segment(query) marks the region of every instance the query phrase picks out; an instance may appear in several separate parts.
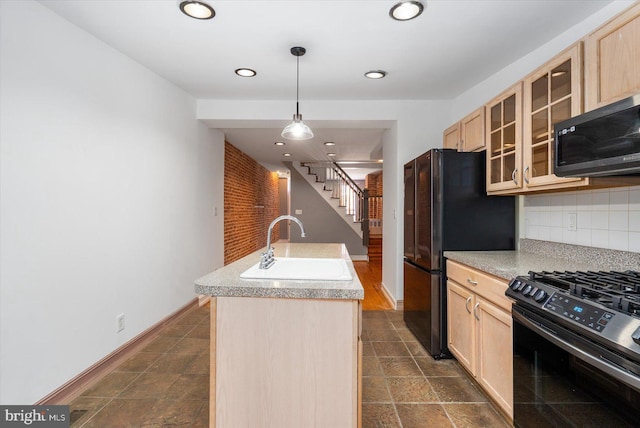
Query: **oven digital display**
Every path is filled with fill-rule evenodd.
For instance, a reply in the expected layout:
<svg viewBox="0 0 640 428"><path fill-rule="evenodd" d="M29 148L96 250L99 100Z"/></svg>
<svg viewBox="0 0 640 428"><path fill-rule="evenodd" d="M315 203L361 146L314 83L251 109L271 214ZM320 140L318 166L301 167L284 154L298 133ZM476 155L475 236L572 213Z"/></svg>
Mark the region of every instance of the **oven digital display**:
<svg viewBox="0 0 640 428"><path fill-rule="evenodd" d="M559 315L569 319L598 332L602 332L613 317L614 314L579 301L570 296L560 293L554 293L543 307Z"/></svg>

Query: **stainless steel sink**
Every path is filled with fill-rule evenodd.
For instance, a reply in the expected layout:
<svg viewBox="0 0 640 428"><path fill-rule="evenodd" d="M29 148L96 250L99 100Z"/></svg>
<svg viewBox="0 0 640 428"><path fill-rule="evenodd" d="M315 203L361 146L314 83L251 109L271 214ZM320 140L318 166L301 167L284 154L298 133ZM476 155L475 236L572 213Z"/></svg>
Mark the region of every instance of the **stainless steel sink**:
<svg viewBox="0 0 640 428"><path fill-rule="evenodd" d="M351 281L353 278L347 264L345 259L337 258L276 258L274 263L269 269L259 269L259 262L241 274L240 277L246 279L287 280L307 280L330 281Z"/></svg>

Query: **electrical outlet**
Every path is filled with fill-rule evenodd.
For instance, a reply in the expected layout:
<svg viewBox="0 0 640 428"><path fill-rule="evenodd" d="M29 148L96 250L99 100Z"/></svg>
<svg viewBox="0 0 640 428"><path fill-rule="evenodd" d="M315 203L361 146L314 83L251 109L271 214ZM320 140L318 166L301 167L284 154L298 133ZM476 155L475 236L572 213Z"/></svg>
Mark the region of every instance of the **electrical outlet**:
<svg viewBox="0 0 640 428"><path fill-rule="evenodd" d="M567 213L567 230L570 231L576 231L577 229L577 214L573 212L569 212L571 213Z"/></svg>
<svg viewBox="0 0 640 428"><path fill-rule="evenodd" d="M118 333L124 330L125 328L125 314L123 313L118 315L117 315L116 319L117 323L117 330L116 332Z"/></svg>

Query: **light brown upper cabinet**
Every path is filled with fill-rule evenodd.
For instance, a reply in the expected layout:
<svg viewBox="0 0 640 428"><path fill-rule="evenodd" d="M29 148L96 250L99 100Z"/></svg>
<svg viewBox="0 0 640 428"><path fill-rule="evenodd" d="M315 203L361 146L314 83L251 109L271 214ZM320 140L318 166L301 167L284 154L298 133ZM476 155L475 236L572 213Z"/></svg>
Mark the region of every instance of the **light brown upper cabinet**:
<svg viewBox="0 0 640 428"><path fill-rule="evenodd" d="M585 83L585 111L589 111L612 102L640 92L640 3L636 3L589 35L586 39L585 50L585 62L586 66Z"/></svg>
<svg viewBox="0 0 640 428"><path fill-rule="evenodd" d="M540 190L587 185L589 180L581 178L559 178L554 173L554 153L555 149L554 124L580 114L582 110L582 42L578 43L561 53L525 78L523 92L523 158L522 169L523 190Z"/></svg>
<svg viewBox="0 0 640 428"><path fill-rule="evenodd" d="M443 133L443 148L451 148L466 152L477 151L481 151L485 149L485 134L484 130L485 124L485 109L484 106L471 113L461 120L448 128Z"/></svg>
<svg viewBox="0 0 640 428"><path fill-rule="evenodd" d="M443 133L443 148L448 149L455 149L459 151L461 150L460 145L461 138L460 137L460 122L458 122L446 129Z"/></svg>
<svg viewBox="0 0 640 428"><path fill-rule="evenodd" d="M485 108L483 106L473 112L460 121L461 126L462 151L466 152L477 151L485 150L485 134L484 130L485 124Z"/></svg>
<svg viewBox="0 0 640 428"><path fill-rule="evenodd" d="M487 150L487 174L486 187L488 193L518 193L522 187L521 172L522 112L522 81L504 92L486 105L486 140L488 145Z"/></svg>

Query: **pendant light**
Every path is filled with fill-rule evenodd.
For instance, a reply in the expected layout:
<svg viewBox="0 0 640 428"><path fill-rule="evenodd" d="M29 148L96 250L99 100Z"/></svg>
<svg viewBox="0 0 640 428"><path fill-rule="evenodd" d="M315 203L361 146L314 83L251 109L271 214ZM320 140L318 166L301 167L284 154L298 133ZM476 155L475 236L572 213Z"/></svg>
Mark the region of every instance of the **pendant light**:
<svg viewBox="0 0 640 428"><path fill-rule="evenodd" d="M314 134L308 126L303 123L302 116L299 112L299 104L298 100L299 96L299 57L306 53L306 49L303 47L292 47L290 51L292 55L296 56L297 67L296 88L296 112L293 116L293 122L285 127L280 135L284 138L292 140L307 140L313 138Z"/></svg>

